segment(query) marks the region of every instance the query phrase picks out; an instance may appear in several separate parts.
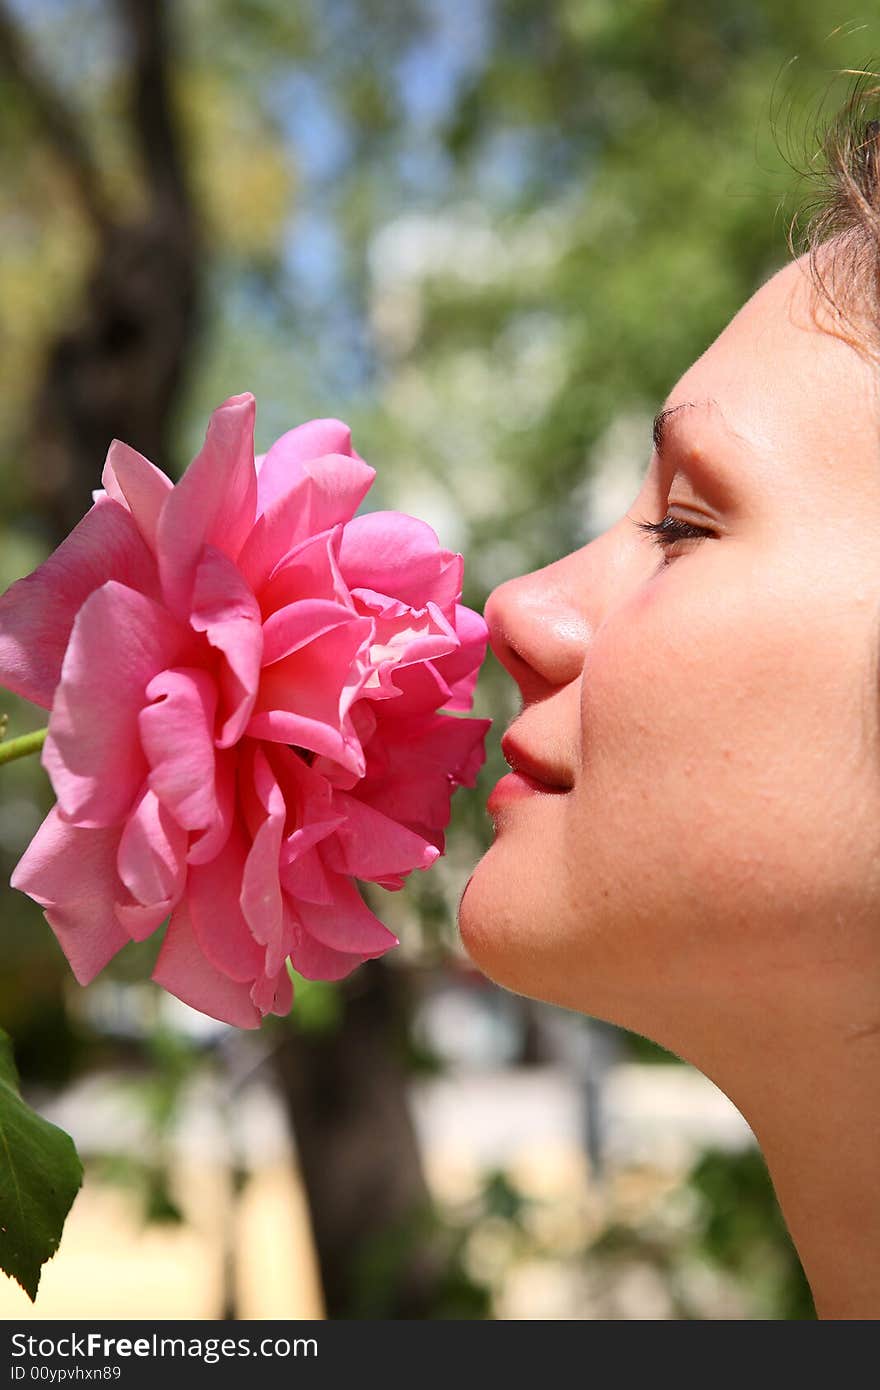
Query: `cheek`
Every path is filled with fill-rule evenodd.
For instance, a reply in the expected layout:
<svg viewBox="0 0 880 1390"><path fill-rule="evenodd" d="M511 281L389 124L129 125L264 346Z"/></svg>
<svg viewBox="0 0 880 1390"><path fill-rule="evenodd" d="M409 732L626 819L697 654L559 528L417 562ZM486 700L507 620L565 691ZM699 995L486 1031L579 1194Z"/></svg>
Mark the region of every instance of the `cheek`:
<svg viewBox="0 0 880 1390"><path fill-rule="evenodd" d="M873 868L880 777L873 704L866 721L865 697L872 682L872 649L865 628L833 594L805 605L802 574L789 562L775 574L763 568L761 582L724 572L720 565L696 555L678 560L599 629L585 665L582 689L582 775L564 858L601 910L602 937L623 934L639 948L635 969L669 971L673 953L683 971L740 965L743 945L755 964L783 963L789 950L800 951L811 921L819 931L829 911L863 891Z"/></svg>

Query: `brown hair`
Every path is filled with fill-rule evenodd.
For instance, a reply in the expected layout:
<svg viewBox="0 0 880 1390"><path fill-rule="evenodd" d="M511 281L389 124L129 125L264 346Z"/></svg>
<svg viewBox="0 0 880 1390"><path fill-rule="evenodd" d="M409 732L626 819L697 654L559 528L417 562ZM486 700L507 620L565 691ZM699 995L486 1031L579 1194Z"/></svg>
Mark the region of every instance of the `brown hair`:
<svg viewBox="0 0 880 1390"><path fill-rule="evenodd" d="M846 323L851 331L838 327L838 335L876 359L880 359L880 118L880 73L868 66L858 70L844 70L843 74L857 78L846 101L828 125L813 138L818 147L803 175L818 186L814 197L797 210L788 228L788 244L793 257L807 253L814 294L820 296L838 326Z"/></svg>

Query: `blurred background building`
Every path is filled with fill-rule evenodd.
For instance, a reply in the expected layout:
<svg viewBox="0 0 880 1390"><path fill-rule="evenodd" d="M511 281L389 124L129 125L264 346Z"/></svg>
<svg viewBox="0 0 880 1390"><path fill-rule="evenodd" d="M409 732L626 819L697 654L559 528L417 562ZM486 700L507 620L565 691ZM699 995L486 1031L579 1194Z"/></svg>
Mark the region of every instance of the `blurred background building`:
<svg viewBox="0 0 880 1390"><path fill-rule="evenodd" d="M303 418L341 415L378 474L369 504L418 514L466 558L466 602L479 609L495 584L582 545L630 505L650 456L650 420L676 379L787 254L786 227L805 197L822 120L844 100L849 79L834 73L870 65L880 34L833 0L155 0L1 0L0 5L0 482L0 588L33 568L84 513L114 435L178 476L198 447L211 409L233 392L255 392L259 449ZM155 943L129 948L89 990L76 987L37 906L8 889L3 896L0 1023L12 1034L27 1096L76 1138L87 1176L33 1310L38 1317L190 1317L807 1318L812 1305L751 1135L732 1106L701 1076L637 1037L499 992L468 968L455 939L455 904L491 833L484 798L504 768L497 737L519 708L514 684L491 656L481 675L474 712L496 720L477 791L458 793L445 858L396 895L373 890L370 904L403 939L399 952L338 986L299 985L293 1014L248 1037L198 1016L146 984ZM0 777L0 868L4 882L53 798L37 760L5 766ZM0 1316L33 1315L23 1293L0 1276ZM13 733L39 725L40 713L4 695Z"/></svg>

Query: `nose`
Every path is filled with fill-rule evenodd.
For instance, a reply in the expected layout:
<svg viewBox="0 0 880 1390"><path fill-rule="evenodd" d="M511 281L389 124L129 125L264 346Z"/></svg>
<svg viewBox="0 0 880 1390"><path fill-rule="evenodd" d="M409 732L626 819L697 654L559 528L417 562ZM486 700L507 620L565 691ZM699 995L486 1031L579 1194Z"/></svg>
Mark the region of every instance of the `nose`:
<svg viewBox="0 0 880 1390"><path fill-rule="evenodd" d="M492 591L484 609L492 650L520 687L525 706L580 677L596 630L618 605L625 604L633 592L656 568L656 561L633 525L629 510L620 520L583 547L538 570L507 580ZM649 515L653 503L649 493L641 508Z"/></svg>
<svg viewBox="0 0 880 1390"><path fill-rule="evenodd" d="M517 682L527 705L580 676L592 632L582 585L575 583L574 555L541 569L506 581L494 589L487 600L484 612L492 651Z"/></svg>

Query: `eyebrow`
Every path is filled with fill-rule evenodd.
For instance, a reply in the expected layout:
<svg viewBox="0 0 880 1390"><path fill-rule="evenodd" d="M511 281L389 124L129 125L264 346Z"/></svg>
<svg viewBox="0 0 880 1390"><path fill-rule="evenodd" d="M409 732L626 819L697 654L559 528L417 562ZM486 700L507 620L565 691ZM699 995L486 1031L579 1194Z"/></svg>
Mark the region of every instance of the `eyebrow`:
<svg viewBox="0 0 880 1390"><path fill-rule="evenodd" d="M653 419L652 432L653 445L658 457L662 457L663 452L667 421L674 415L685 408L697 408L698 402L683 402L675 406L660 411Z"/></svg>

